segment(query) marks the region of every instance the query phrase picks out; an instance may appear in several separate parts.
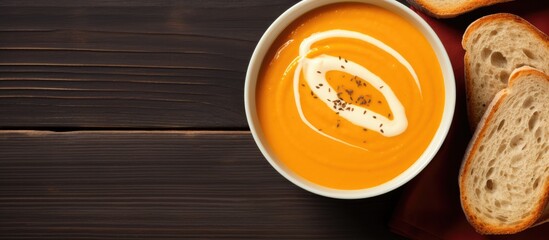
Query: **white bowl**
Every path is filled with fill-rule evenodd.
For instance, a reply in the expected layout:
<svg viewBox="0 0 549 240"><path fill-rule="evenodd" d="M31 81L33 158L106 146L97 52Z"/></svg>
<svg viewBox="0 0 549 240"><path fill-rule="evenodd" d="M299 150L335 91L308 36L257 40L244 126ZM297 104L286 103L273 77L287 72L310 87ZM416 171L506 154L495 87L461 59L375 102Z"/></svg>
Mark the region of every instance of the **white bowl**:
<svg viewBox="0 0 549 240"><path fill-rule="evenodd" d="M440 40L435 33L425 21L409 8L394 0L304 0L294 5L275 20L263 35L255 49L248 66L245 84L244 95L245 109L248 123L254 139L261 152L272 166L284 177L299 187L316 194L328 197L344 199L354 199L371 197L383 194L399 187L409 181L425 168L435 155L444 141L451 125L455 106L455 82L452 67L448 56ZM402 17L416 26L432 46L440 64L444 80L445 92L445 104L441 122L431 142L423 153L409 168L393 179L374 187L356 190L345 190L329 188L313 183L301 177L285 167L271 152L270 148L264 140L263 134L256 111L256 97L255 93L258 74L265 56L276 38L290 24L298 18L308 12L319 7L339 2L357 2L375 5L395 13Z"/></svg>

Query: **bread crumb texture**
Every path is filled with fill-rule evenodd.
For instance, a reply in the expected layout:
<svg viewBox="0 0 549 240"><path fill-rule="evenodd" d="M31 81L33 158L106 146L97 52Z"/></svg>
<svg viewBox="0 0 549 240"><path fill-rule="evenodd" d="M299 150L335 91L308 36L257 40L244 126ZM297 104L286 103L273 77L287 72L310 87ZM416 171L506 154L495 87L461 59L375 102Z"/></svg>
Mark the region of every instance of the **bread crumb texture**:
<svg viewBox="0 0 549 240"><path fill-rule="evenodd" d="M470 212L468 217L480 224L505 231L518 231L531 225L539 214L540 202L544 202L549 186L549 81L545 79L540 79L539 75L525 75L516 80L500 104L487 121L477 143L477 148L472 150L467 171L461 175L466 176L461 184L462 190L462 204L466 205ZM509 52L498 53L488 49L482 58L496 65L509 64L504 56ZM535 52L522 52L526 58L539 57Z"/></svg>
<svg viewBox="0 0 549 240"><path fill-rule="evenodd" d="M547 37L524 20L509 14L498 14L491 16L485 20L480 19L478 23L473 23L468 31L464 40L464 46L467 56L465 64L468 86L467 91L471 126L476 126L480 120L489 104L497 92L506 87L510 73L515 69L524 66L530 66L549 74L549 45Z"/></svg>

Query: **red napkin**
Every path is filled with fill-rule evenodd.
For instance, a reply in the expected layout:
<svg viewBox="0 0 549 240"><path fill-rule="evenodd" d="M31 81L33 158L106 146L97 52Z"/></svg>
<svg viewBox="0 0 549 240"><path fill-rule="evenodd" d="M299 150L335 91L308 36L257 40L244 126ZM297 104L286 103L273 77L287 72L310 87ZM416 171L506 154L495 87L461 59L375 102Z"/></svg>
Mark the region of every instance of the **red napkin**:
<svg viewBox="0 0 549 240"><path fill-rule="evenodd" d="M480 235L471 227L465 218L460 205L458 183L458 174L462 159L471 136L467 119L465 98L463 61L464 51L461 46L462 35L468 25L479 17L494 13L505 12L515 14L522 17L547 34L549 34L549 1L535 1L519 0L479 9L452 19L438 19L432 18L416 9L413 9L428 22L438 35L445 47L451 60L455 76L457 93L456 108L452 126L445 142L439 152L432 161L416 178L406 185L400 202L390 223L391 229L398 234L413 239L465 239L469 240L494 239L549 239L549 224L538 226L513 235Z"/></svg>

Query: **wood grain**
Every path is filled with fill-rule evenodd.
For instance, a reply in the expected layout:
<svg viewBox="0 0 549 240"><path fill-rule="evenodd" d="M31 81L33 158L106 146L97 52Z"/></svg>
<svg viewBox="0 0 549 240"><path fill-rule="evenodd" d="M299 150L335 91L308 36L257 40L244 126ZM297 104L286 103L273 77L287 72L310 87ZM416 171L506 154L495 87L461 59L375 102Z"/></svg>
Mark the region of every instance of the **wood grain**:
<svg viewBox="0 0 549 240"><path fill-rule="evenodd" d="M96 5L81 1L38 2L34 1L2 1L0 11L0 129L68 128L73 129L89 128L102 129L122 128L171 129L247 129L243 103L243 89L246 68L254 47L262 34L276 17L296 1L161 1L154 3L147 1L139 1L134 4L127 1L101 1Z"/></svg>
<svg viewBox="0 0 549 240"><path fill-rule="evenodd" d="M254 144L249 132L243 131L222 132L210 131L83 131L59 133L44 131L2 131L0 135L0 237L10 239L36 238L49 239L137 239L162 238L166 239L197 238L263 238L286 239L304 238L315 239L399 239L389 231L387 225L400 190L374 198L353 201L329 199L311 194L293 185L278 174L263 158Z"/></svg>
<svg viewBox="0 0 549 240"><path fill-rule="evenodd" d="M193 239L197 238L308 239L399 239L387 226L402 189L374 198L348 201L325 198L307 192L293 185L277 173L261 155L248 131L244 112L243 91L246 68L256 43L272 21L297 1L217 0L158 1L136 0L68 1L0 0L0 239Z"/></svg>

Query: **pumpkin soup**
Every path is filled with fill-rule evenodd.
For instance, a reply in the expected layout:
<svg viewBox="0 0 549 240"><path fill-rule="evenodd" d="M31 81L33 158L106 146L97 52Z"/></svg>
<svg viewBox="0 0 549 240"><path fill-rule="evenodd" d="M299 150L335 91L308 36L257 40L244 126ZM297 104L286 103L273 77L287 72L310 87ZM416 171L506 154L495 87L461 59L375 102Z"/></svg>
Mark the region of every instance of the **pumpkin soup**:
<svg viewBox="0 0 549 240"><path fill-rule="evenodd" d="M427 148L439 126L444 108L444 84L441 69L434 51L423 35L410 23L398 15L379 7L362 3L338 3L316 9L300 17L286 28L274 42L264 60L258 78L256 96L258 118L267 143L276 157L289 169L305 179L325 187L347 190L368 188L382 184L396 177L413 164Z"/></svg>

